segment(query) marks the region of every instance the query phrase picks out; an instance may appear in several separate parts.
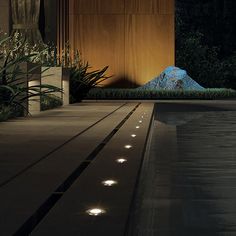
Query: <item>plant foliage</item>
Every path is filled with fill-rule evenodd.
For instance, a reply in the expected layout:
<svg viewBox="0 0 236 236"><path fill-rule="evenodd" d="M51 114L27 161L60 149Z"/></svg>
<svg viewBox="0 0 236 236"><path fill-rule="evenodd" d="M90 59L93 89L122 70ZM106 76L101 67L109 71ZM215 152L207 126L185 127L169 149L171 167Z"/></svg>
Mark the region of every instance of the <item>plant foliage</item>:
<svg viewBox="0 0 236 236"><path fill-rule="evenodd" d="M89 91L93 88L98 87L100 86L102 82L110 78L112 77L110 76L106 76L105 74L108 68L108 66L107 66L100 70L91 70L91 67L90 67L88 62L83 62L83 61L79 59L76 65L71 68L70 81L70 88L71 102L77 102L84 98Z"/></svg>
<svg viewBox="0 0 236 236"><path fill-rule="evenodd" d="M192 78L205 87L213 88L217 87L226 88L231 88L236 89L236 44L234 31L235 30L236 17L232 7L236 5L234 0L218 0L214 1L208 0L203 1L183 0L176 0L176 65L181 68L184 68Z"/></svg>
<svg viewBox="0 0 236 236"><path fill-rule="evenodd" d="M43 95L41 98L41 110L43 111L48 110L59 107L60 106L62 106L62 99L58 97L53 94L48 94L47 96Z"/></svg>
<svg viewBox="0 0 236 236"><path fill-rule="evenodd" d="M23 72L21 68L22 63L26 62L30 62L34 61L38 54L31 53L23 55L20 53L16 53L20 51L23 44L20 43L13 48L10 48L6 46L13 42L11 38L2 37L0 40L0 110L0 115L2 120L6 120L8 115L8 117L22 115L27 109L27 103L28 99L33 99L38 96L45 95L57 91L61 91L60 89L46 84L40 85L29 86L28 82L26 78L35 70L40 66L37 65L27 72Z"/></svg>
<svg viewBox="0 0 236 236"><path fill-rule="evenodd" d="M98 100L100 99L105 100L109 99L120 100L127 100L138 99L147 100L154 99L152 100L161 99L204 99L202 100L209 99L229 99L236 98L236 91L231 89L208 89L201 91L190 90L186 91L182 90L154 90L132 89L114 89L96 88L98 89L93 89L87 94L86 99L94 99Z"/></svg>
<svg viewBox="0 0 236 236"><path fill-rule="evenodd" d="M95 87L99 87L102 82L112 77L105 74L109 66L107 66L99 70L92 70L92 69L88 62L83 61L80 54L79 50L72 51L69 43L66 43L65 47L62 51L61 55L58 55L56 46L51 45L45 46L46 53L44 53L44 57L41 63L45 66L61 66L70 69L70 98L71 102L78 102L85 97L89 90Z"/></svg>

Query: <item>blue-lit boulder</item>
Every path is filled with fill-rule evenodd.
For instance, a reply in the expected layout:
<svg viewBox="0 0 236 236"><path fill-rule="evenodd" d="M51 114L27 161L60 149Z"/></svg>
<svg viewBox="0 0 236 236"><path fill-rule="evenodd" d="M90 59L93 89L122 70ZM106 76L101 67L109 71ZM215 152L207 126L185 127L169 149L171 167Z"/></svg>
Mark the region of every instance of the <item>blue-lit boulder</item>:
<svg viewBox="0 0 236 236"><path fill-rule="evenodd" d="M189 76L188 75L186 71L179 68L178 67L170 66L165 69L161 74L161 75L152 80L144 85L138 88L139 89L157 89L176 90L203 90L205 89L201 86Z"/></svg>

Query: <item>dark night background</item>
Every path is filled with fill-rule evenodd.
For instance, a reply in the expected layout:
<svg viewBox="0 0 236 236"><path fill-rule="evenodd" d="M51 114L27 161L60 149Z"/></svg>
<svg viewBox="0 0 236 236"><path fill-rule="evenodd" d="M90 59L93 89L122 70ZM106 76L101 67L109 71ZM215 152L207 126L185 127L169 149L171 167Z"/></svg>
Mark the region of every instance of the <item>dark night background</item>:
<svg viewBox="0 0 236 236"><path fill-rule="evenodd" d="M176 66L186 69L191 77L206 87L226 87L236 89L236 0L176 0Z"/></svg>

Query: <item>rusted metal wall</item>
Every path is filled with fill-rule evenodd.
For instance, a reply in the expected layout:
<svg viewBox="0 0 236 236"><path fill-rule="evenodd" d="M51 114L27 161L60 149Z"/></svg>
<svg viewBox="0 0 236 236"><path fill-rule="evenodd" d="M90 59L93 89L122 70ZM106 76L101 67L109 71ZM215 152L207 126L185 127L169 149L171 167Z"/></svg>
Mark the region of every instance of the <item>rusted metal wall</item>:
<svg viewBox="0 0 236 236"><path fill-rule="evenodd" d="M78 0L70 0L69 13L69 23L70 27L69 38L72 48L80 50L84 59L89 61L95 70L96 69L109 65L109 74L115 77L110 81L113 86L126 87L130 87L143 84L157 75L169 65L174 65L174 0Z"/></svg>
<svg viewBox="0 0 236 236"><path fill-rule="evenodd" d="M58 0L57 3L57 44L58 52L61 56L62 52L62 50L65 49L66 44L69 40L69 28L70 30L69 23L69 4L70 0Z"/></svg>

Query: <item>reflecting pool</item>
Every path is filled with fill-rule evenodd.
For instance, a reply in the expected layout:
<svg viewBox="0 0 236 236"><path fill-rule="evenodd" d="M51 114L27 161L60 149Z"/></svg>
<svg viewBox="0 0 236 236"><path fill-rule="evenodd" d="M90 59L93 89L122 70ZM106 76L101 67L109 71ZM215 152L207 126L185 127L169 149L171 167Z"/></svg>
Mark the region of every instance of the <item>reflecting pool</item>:
<svg viewBox="0 0 236 236"><path fill-rule="evenodd" d="M128 235L137 236L236 236L236 112L235 108L222 104L218 106L196 104L166 103L164 104L156 104L155 115L142 170L130 221Z"/></svg>

